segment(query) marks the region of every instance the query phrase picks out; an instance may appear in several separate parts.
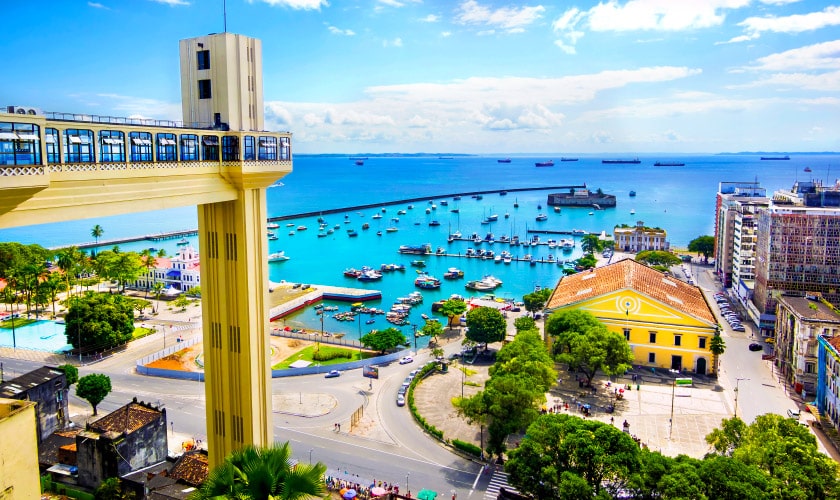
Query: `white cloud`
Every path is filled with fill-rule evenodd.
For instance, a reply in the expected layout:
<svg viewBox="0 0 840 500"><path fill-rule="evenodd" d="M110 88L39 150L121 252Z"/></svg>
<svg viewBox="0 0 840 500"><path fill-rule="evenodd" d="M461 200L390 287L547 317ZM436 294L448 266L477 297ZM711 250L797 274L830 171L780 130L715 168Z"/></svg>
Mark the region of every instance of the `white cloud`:
<svg viewBox="0 0 840 500"><path fill-rule="evenodd" d="M408 122L409 126L415 128L424 128L428 127L433 124L433 121L427 118L423 118L418 115L414 115Z"/></svg>
<svg viewBox="0 0 840 500"><path fill-rule="evenodd" d="M403 42L401 38L397 37L392 40L384 40L383 42L383 46L386 47L401 47L403 46Z"/></svg>
<svg viewBox="0 0 840 500"><path fill-rule="evenodd" d="M343 30L334 26L328 26L327 28L330 33L336 35L353 36L357 33L349 29Z"/></svg>
<svg viewBox="0 0 840 500"><path fill-rule="evenodd" d="M94 2L88 2L87 5L93 8L108 10L110 10L110 8L100 3Z"/></svg>
<svg viewBox="0 0 840 500"><path fill-rule="evenodd" d="M746 68L754 70L767 71L826 70L834 70L840 68L840 40L836 40L812 45L805 46L766 56L757 59L757 65Z"/></svg>
<svg viewBox="0 0 840 500"><path fill-rule="evenodd" d="M775 16L755 17L748 18L737 24L744 28L749 39L758 38L763 32L788 33L797 33L816 30L827 27L840 25L840 6L828 6L823 11L804 14L799 14L779 17Z"/></svg>
<svg viewBox="0 0 840 500"><path fill-rule="evenodd" d="M531 7L505 7L493 10L489 7L481 5L476 0L468 0L460 4L456 12L455 22L465 25L476 25L497 28L509 33L523 32L524 28L541 18L545 8L541 6Z"/></svg>
<svg viewBox="0 0 840 500"><path fill-rule="evenodd" d="M183 0L151 0L158 3L165 4L171 6L184 6L189 5L191 4L187 1Z"/></svg>
<svg viewBox="0 0 840 500"><path fill-rule="evenodd" d="M399 1L395 0L378 0L379 3L387 6L394 7L403 7L405 4Z"/></svg>
<svg viewBox="0 0 840 500"><path fill-rule="evenodd" d="M443 38L447 38L451 36L451 32L447 31L445 31L440 33Z"/></svg>
<svg viewBox="0 0 840 500"><path fill-rule="evenodd" d="M840 71L835 71L816 75L807 73L777 73L745 85L729 87L732 88L746 88L766 86L785 87L809 90L835 92L840 91Z"/></svg>
<svg viewBox="0 0 840 500"><path fill-rule="evenodd" d="M276 6L287 7L296 10L319 10L322 6L327 7L330 3L326 0L248 0L249 2L260 1L272 6Z"/></svg>
<svg viewBox="0 0 840 500"><path fill-rule="evenodd" d="M438 15L430 14L425 17L421 19L419 19L423 22L431 23L435 23L440 21L440 17Z"/></svg>

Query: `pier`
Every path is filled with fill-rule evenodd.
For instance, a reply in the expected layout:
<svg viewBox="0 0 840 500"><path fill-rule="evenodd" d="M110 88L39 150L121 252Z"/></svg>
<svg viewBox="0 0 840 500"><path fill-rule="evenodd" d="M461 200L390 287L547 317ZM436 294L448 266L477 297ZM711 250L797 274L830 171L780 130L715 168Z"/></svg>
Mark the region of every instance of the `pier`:
<svg viewBox="0 0 840 500"><path fill-rule="evenodd" d="M103 239L98 242L87 242L73 245L80 249L86 249L109 246L132 242L143 241L161 241L170 239L181 238L189 236L195 236L199 233L197 229L185 229L181 230L157 233L138 236L108 239ZM51 247L50 250L57 250L65 246L59 247Z"/></svg>

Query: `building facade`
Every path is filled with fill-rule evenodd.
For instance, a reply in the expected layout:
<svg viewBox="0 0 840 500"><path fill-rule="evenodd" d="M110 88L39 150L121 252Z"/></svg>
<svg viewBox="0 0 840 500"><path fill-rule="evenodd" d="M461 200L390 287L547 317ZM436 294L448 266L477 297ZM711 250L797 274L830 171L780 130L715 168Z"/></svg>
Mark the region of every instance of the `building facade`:
<svg viewBox="0 0 840 500"><path fill-rule="evenodd" d="M818 338L822 336L828 338L840 335L840 315L828 304L822 301L818 295L809 294L804 297L783 296L778 299L776 315L775 338L775 362L780 374L799 393L812 394L816 392L819 365L818 356Z"/></svg>
<svg viewBox="0 0 840 500"><path fill-rule="evenodd" d="M755 225L752 221L744 221L744 215L755 211L743 208L746 205L757 204L766 206L769 202L766 198L766 191L756 182L720 182L716 198L715 221L715 272L726 288L732 286L734 261L736 260L736 250L753 251L752 245L744 245L736 235L745 229L750 232L750 227ZM752 257L748 254L737 257L739 261L748 261L752 267Z"/></svg>
<svg viewBox="0 0 840 500"><path fill-rule="evenodd" d="M41 497L41 491L39 477L38 452L38 442L36 426L36 402L0 398L0 498L13 500L36 499Z"/></svg>
<svg viewBox="0 0 840 500"><path fill-rule="evenodd" d="M658 228L651 228L644 226L643 221L637 221L636 226L632 227L615 226L614 231L614 236L615 248L620 251L631 252L638 252L651 250L662 251L668 251L670 247L667 238L667 234L665 230Z"/></svg>
<svg viewBox="0 0 840 500"><path fill-rule="evenodd" d="M134 283L134 287L143 290L153 289L155 283L161 283L165 294L175 294L188 291L195 287L200 286L200 261L198 253L191 245L180 245L177 254L171 258L159 257L154 258L154 266L149 270Z"/></svg>
<svg viewBox="0 0 840 500"><path fill-rule="evenodd" d="M27 400L36 403L37 431L37 438L39 443L55 432L64 428L69 421L68 404L68 394L69 390L65 373L57 368L44 366L15 378L6 381L0 384L0 398Z"/></svg>
<svg viewBox="0 0 840 500"><path fill-rule="evenodd" d="M628 258L615 263L588 271L563 277L548 300L546 307L547 313L568 309L580 309L590 312L610 330L623 335L628 341L634 356L634 364L645 367L688 371L703 375L713 374L715 370L710 341L718 332L718 326L712 311L699 288L675 279Z"/></svg>
<svg viewBox="0 0 840 500"><path fill-rule="evenodd" d="M830 422L835 431L840 431L840 336L831 336L819 335L817 339L818 345L818 362L816 396L816 402L820 415Z"/></svg>

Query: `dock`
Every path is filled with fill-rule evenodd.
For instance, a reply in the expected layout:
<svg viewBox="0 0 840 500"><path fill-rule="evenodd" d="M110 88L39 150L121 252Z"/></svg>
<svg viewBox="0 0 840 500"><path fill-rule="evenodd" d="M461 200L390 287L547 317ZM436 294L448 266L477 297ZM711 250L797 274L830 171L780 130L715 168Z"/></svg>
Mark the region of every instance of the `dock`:
<svg viewBox="0 0 840 500"><path fill-rule="evenodd" d="M381 291L375 290L363 289L325 285L309 285L313 288L311 292L279 305L270 309L269 317L272 321L282 318L307 306L322 300L335 300L349 302L362 302L381 299L382 296Z"/></svg>
<svg viewBox="0 0 840 500"><path fill-rule="evenodd" d="M130 237L107 239L100 240L99 242L86 242L73 245L80 249L87 249L100 247L104 247L139 241L161 241L178 238L182 238L190 236L195 236L199 233L197 229L185 229ZM57 250L70 245L64 246L50 247L49 250Z"/></svg>

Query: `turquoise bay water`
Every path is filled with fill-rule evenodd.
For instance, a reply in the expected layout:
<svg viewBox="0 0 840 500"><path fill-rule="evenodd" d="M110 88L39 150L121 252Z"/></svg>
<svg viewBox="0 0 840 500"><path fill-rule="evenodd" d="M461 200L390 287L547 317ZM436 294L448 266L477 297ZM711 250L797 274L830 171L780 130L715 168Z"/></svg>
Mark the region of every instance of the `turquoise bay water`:
<svg viewBox="0 0 840 500"><path fill-rule="evenodd" d="M267 195L270 217L372 203L383 203L379 208L323 216L334 233L319 239L317 216L280 223L276 241L269 241L269 252L284 250L291 260L269 264L270 280L346 286L382 290L383 299L367 305L388 310L394 299L414 291L415 269L409 264L418 257L396 253L399 245L427 243L461 255L474 244L467 242L446 243L447 232L459 230L464 234L526 235L526 229L611 231L616 224L634 224L638 221L667 230L672 245L685 246L698 235L713 234L715 197L719 181L758 181L769 191L790 188L796 180L821 179L832 184L831 165L837 168L839 155L795 155L788 161L761 161L757 155L658 156L641 157L641 164L602 164L600 159L628 157L633 155L581 156L579 162L560 162L557 154L555 167L537 168L533 164L552 157L511 157L511 164L497 164L496 157L474 156L439 159L435 157L369 157L361 167L346 157L296 156L293 173L282 179L283 186L270 188ZM427 256L425 270L443 281L440 290L423 291L424 304L415 308L409 321L422 325L421 313L429 313L431 302L454 294L477 295L464 289L464 281L492 274L505 282L496 292L497 296L519 298L537 285L553 287L561 275L561 268L555 264L497 263L488 260ZM36 242L49 247L91 241L90 228L99 223L105 230L104 239L197 227L196 209L187 208L0 231L0 241ZM550 190L484 195L481 201L465 195L460 201L441 197L446 193L581 184L617 196L617 208L596 211L563 207L559 215L545 204ZM381 282L363 283L343 276L344 268L376 267L388 263L405 264L406 272L385 273ZM328 315L323 325L327 331L344 332L355 339L361 331L389 326L380 315L372 325L336 321ZM286 319L286 324L320 329L320 319L311 308ZM170 255L176 251L176 240L122 244L122 249L165 248ZM390 201L416 197L432 199L438 208L427 215L428 201L415 202L412 210L404 203L385 205ZM514 255L548 256L547 246L510 249ZM464 269L465 279L451 281L442 279L448 267ZM653 167L656 160L686 162L685 167ZM554 249L555 256L561 260L580 257L579 244L570 255ZM500 218L495 224L481 224L482 218L495 214ZM539 212L549 216L545 223L534 220ZM492 248L497 254L508 246L496 243ZM348 237L346 229L355 229L359 237ZM389 225L399 228L395 233L384 232ZM309 229L297 232L296 226L305 225ZM428 226L433 219L440 222L440 226ZM371 227L366 231L361 227L366 221ZM410 335L410 326L400 328ZM371 217L380 212L382 219Z"/></svg>
<svg viewBox="0 0 840 500"><path fill-rule="evenodd" d="M11 328L0 328L0 346L21 348L54 352L68 350L73 347L65 341L65 324L58 324L53 321L48 321L44 320L35 322L25 326L15 328L14 333L14 340Z"/></svg>

